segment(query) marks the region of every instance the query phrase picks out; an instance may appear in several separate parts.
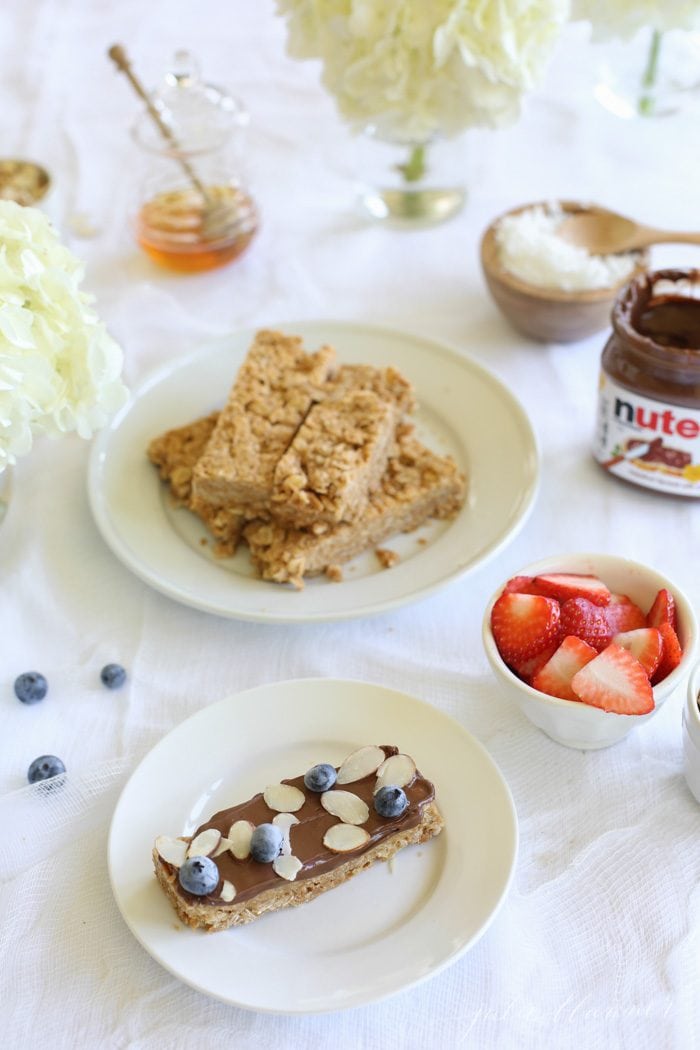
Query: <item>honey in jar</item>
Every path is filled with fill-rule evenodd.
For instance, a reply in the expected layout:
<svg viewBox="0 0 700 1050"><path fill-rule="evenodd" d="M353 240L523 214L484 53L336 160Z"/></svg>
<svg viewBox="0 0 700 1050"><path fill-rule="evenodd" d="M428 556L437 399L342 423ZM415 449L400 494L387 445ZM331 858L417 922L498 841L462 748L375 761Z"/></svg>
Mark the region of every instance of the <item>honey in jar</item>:
<svg viewBox="0 0 700 1050"><path fill-rule="evenodd" d="M133 135L149 156L149 171L140 188L135 220L136 235L139 245L158 264L186 273L203 271L230 263L245 251L257 231L259 219L254 200L242 184L240 176L240 134L248 119L243 106L221 89L200 79L194 59L188 52L178 52L162 86L152 97L161 119L171 132L171 138L165 139L148 114L144 113L135 126Z"/></svg>

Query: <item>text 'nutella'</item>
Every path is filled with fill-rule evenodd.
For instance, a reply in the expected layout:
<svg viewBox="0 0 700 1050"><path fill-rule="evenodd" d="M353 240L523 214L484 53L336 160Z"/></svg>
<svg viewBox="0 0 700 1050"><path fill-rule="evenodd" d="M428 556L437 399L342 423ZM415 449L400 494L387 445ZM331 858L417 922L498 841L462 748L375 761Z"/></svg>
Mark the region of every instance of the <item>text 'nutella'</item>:
<svg viewBox="0 0 700 1050"><path fill-rule="evenodd" d="M612 313L613 331L602 354L594 456L609 473L643 487L676 495L700 498L700 270L661 270L636 277L620 293Z"/></svg>

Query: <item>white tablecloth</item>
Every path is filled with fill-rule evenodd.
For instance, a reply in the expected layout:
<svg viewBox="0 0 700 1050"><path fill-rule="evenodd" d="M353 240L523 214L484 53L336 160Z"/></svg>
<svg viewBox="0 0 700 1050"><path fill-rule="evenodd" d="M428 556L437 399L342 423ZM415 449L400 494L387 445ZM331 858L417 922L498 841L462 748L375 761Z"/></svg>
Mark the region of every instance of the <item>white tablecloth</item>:
<svg viewBox="0 0 700 1050"><path fill-rule="evenodd" d="M0 995L4 1046L177 1048L271 1046L290 1048L571 1047L689 1048L700 1043L700 812L681 776L681 695L674 696L648 725L608 751L584 753L560 747L532 726L501 694L481 651L480 622L485 601L500 581L532 559L566 550L614 551L644 560L682 583L700 610L698 508L625 487L601 475L589 454L602 335L571 346L536 346L515 335L492 306L478 268L479 233L493 216L516 203L558 196L598 200L657 225L697 228L700 209L697 113L661 121L619 121L593 103L584 32L569 32L518 126L497 133L469 132L454 148L471 194L465 211L450 224L417 233L386 229L357 218L352 181L368 149L349 136L318 84L317 69L285 58L283 28L265 3L33 0L1 11L0 58L4 154L33 156L50 166L57 185L46 206L88 264L88 286L97 294L101 313L125 350L127 380L134 385L151 368L237 327L319 317L381 321L449 341L487 365L522 399L542 444L542 485L535 511L522 532L494 562L420 603L371 620L309 627L271 627L226 621L178 605L140 583L110 554L90 518L85 482L88 447L76 439L40 443L15 471L11 510L0 532L2 670L0 776ZM123 923L108 888L105 849L109 816L125 776L156 741L200 706L258 683L318 674L372 680L421 696L450 714L486 745L510 785L519 815L521 846L513 890L487 934L458 963L412 992L344 1014L295 1019L252 1014L209 999L169 976L140 948ZM104 55L115 40L124 41L145 81L154 83L169 54L184 43L200 57L208 78L229 85L250 107L248 174L264 218L261 233L244 259L202 276L175 277L153 267L135 248L126 219L135 191L135 148L126 134L136 103ZM38 819L24 784L28 762L45 751L62 756L71 774L62 801ZM11 682L24 669L41 669L51 681L48 700L29 708L15 701ZM100 666L113 659L128 668L128 687L110 694L98 683ZM73 214L82 212L98 232L81 240L67 230ZM698 260L692 249L663 248L655 262Z"/></svg>

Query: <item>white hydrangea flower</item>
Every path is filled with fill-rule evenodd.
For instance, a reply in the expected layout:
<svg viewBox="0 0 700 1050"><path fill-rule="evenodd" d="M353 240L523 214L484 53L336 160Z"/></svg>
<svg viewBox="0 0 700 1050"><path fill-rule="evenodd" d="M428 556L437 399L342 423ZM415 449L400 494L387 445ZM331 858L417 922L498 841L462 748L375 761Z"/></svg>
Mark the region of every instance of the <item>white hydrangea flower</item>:
<svg viewBox="0 0 700 1050"><path fill-rule="evenodd" d="M350 0L277 0L277 8L288 22L288 51L293 57L322 59L324 84L334 97L342 115L357 129L372 125L383 137L408 142L422 142L439 133L450 137L473 125L500 126L517 118L523 93L533 86L543 71L554 42L569 13L570 0Z"/></svg>
<svg viewBox="0 0 700 1050"><path fill-rule="evenodd" d="M128 395L120 377L123 359L121 350L90 307L94 298L79 289L85 272L82 264L59 240L45 213L0 199L0 471L30 450L33 434L59 435L73 430L86 439L103 426Z"/></svg>
<svg viewBox="0 0 700 1050"><path fill-rule="evenodd" d="M671 29L692 30L700 29L700 0L616 0L572 0L572 19L591 22L593 39L599 40L611 37L629 38L642 28L647 27L663 32Z"/></svg>

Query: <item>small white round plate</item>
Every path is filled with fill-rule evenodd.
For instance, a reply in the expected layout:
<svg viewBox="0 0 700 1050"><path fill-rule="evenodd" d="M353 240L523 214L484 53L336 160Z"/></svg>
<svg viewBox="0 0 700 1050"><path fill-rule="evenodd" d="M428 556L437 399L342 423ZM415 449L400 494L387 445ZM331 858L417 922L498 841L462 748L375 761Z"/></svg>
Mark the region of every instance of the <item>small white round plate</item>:
<svg viewBox="0 0 700 1050"><path fill-rule="evenodd" d="M188 985L226 1002L258 1011L301 1013L332 1011L376 1001L422 981L454 961L484 933L508 891L517 855L517 820L509 789L484 747L452 719L419 699L378 685L343 680L309 679L262 685L205 708L170 732L143 760L125 787L115 810L109 835L109 871L116 902L131 931L153 958ZM150 852L157 834L190 834L213 813L248 798L269 783L298 774L318 762L340 763L354 748L374 742L394 745L414 757L421 772L435 783L437 801L445 821L444 831L426 844L403 849L389 864L381 863L309 903L262 917L249 925L212 934L182 926L154 877Z"/></svg>
<svg viewBox="0 0 700 1050"><path fill-rule="evenodd" d="M344 566L344 580L339 585L323 577L309 580L303 592L257 579L245 547L229 560L215 558L203 524L186 509L172 507L166 490L146 456L148 441L165 430L185 424L222 406L253 338L254 330L236 332L164 367L146 381L92 444L88 483L92 513L106 542L127 567L153 587L184 604L224 616L259 622L325 622L375 614L417 599L484 563L514 537L532 508L538 484L539 461L535 437L526 413L508 389L472 358L421 337L374 326L336 322L307 322L279 325L282 330L301 335L311 350L327 341L336 347L340 362L396 366L415 386L420 406L416 418L418 437L437 452L451 454L469 479L467 502L453 521L433 521L414 532L389 539L385 544L400 554L400 562L389 570L381 568L372 551Z"/></svg>

